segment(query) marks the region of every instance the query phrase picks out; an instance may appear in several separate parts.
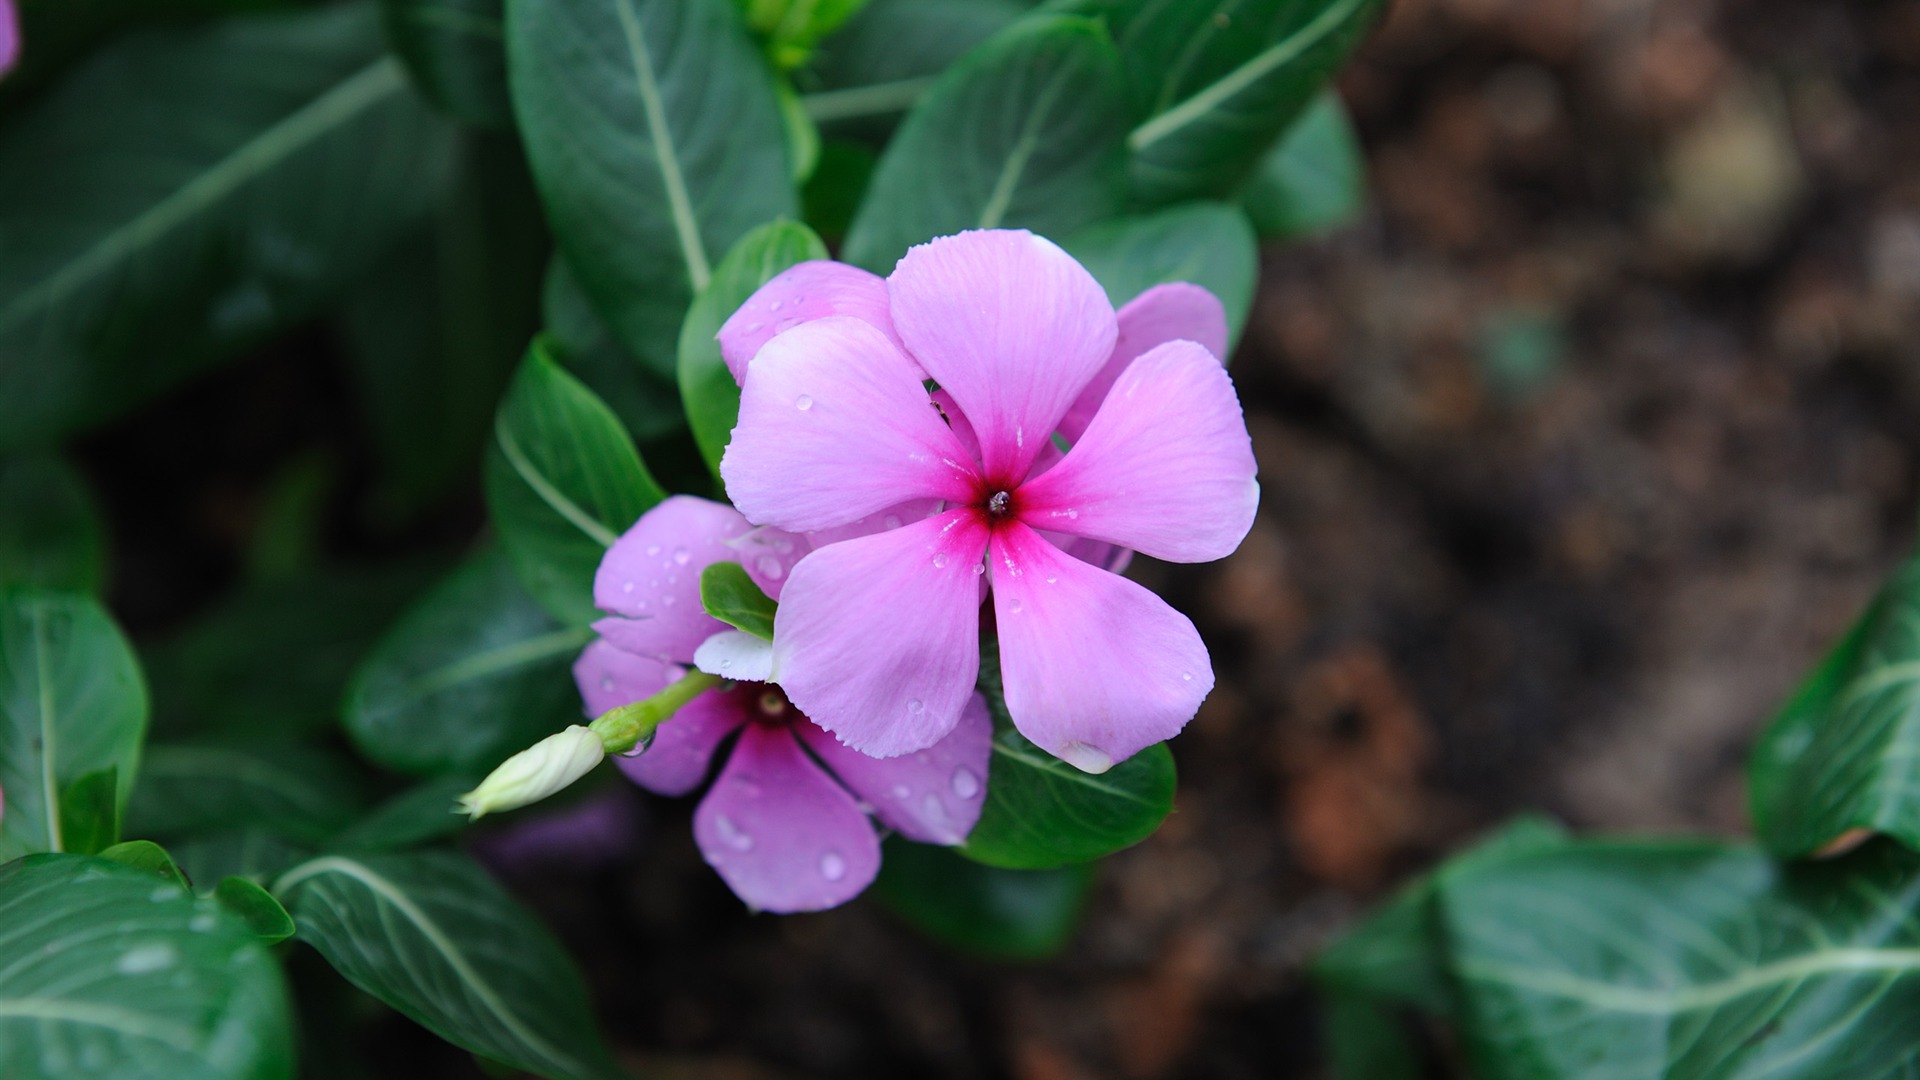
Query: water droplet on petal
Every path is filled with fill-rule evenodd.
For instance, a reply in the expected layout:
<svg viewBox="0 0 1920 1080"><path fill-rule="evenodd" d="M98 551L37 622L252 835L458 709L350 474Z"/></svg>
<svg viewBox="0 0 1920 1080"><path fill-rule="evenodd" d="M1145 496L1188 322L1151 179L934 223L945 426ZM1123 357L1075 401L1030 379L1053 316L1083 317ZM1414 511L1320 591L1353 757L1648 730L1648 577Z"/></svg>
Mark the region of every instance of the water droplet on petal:
<svg viewBox="0 0 1920 1080"><path fill-rule="evenodd" d="M964 767L956 768L951 779L951 785L955 795L963 799L972 799L980 793L980 785L978 777L970 770Z"/></svg>
<svg viewBox="0 0 1920 1080"><path fill-rule="evenodd" d="M661 603L665 606L672 607L676 602L676 598L673 594L669 593L661 597Z"/></svg>
<svg viewBox="0 0 1920 1080"><path fill-rule="evenodd" d="M645 610L648 605L648 601L643 599L635 601L634 606L636 610Z"/></svg>
<svg viewBox="0 0 1920 1080"><path fill-rule="evenodd" d="M1183 672L1181 676L1183 681L1191 681L1193 677L1190 672Z"/></svg>
<svg viewBox="0 0 1920 1080"><path fill-rule="evenodd" d="M1051 575L1045 578L1045 582L1048 584L1052 584L1057 583L1057 576L1051 576Z"/></svg>
<svg viewBox="0 0 1920 1080"><path fill-rule="evenodd" d="M897 784L892 787L891 792L894 798L902 800L908 799L911 795L911 789L907 786L903 784Z"/></svg>
<svg viewBox="0 0 1920 1080"><path fill-rule="evenodd" d="M771 580L778 580L784 575L784 566L778 558L772 555L762 555L755 562L756 567L762 575Z"/></svg>
<svg viewBox="0 0 1920 1080"><path fill-rule="evenodd" d="M774 299L769 303L768 308L769 311L776 311L780 310L782 303L779 299Z"/></svg>
<svg viewBox="0 0 1920 1080"><path fill-rule="evenodd" d="M646 556L655 556L659 555L662 549L661 545L657 544L653 544L648 546L645 551Z"/></svg>
<svg viewBox="0 0 1920 1080"><path fill-rule="evenodd" d="M746 328L746 332L750 334L757 333L764 327L764 323L756 321L750 324Z"/></svg>
<svg viewBox="0 0 1920 1080"><path fill-rule="evenodd" d="M1022 612L1024 605L1022 600L1016 597L1009 600L1009 612L1012 614L1018 614Z"/></svg>
<svg viewBox="0 0 1920 1080"><path fill-rule="evenodd" d="M689 563L691 556L690 551L685 547L679 547L674 550L672 556L673 560L676 564L684 566Z"/></svg>
<svg viewBox="0 0 1920 1080"><path fill-rule="evenodd" d="M883 520L883 525L885 529L890 530L899 528L902 523L901 519L896 515L889 514Z"/></svg>
<svg viewBox="0 0 1920 1080"><path fill-rule="evenodd" d="M809 395L801 394L795 400L795 407L801 411L808 411L813 405L813 400Z"/></svg>
<svg viewBox="0 0 1920 1080"><path fill-rule="evenodd" d="M912 715L918 715L924 712L924 704L918 699L909 699L906 703L907 712Z"/></svg>
<svg viewBox="0 0 1920 1080"><path fill-rule="evenodd" d="M936 569L945 567L948 562L948 556L944 553L939 553L934 555L932 562Z"/></svg>
<svg viewBox="0 0 1920 1080"><path fill-rule="evenodd" d="M973 567L972 572L976 575L983 575L985 571L985 567L984 563L976 563Z"/></svg>
<svg viewBox="0 0 1920 1080"><path fill-rule="evenodd" d="M743 852L751 850L755 844L752 837L742 830L728 816L720 815L715 818L715 829L722 841L735 850Z"/></svg>
<svg viewBox="0 0 1920 1080"><path fill-rule="evenodd" d="M600 686L603 691L612 692L615 688L615 679L610 675L603 675L600 681Z"/></svg>
<svg viewBox="0 0 1920 1080"><path fill-rule="evenodd" d="M943 824L949 819L945 806L936 794L930 793L924 797L922 804L924 817L929 824Z"/></svg>
<svg viewBox="0 0 1920 1080"><path fill-rule="evenodd" d="M829 881L836 882L842 880L847 872L847 865L845 860L838 852L828 851L821 856L819 862L819 869L822 876Z"/></svg>
<svg viewBox="0 0 1920 1080"><path fill-rule="evenodd" d="M629 594L633 592L636 587L636 582L629 580L623 583L623 592Z"/></svg>

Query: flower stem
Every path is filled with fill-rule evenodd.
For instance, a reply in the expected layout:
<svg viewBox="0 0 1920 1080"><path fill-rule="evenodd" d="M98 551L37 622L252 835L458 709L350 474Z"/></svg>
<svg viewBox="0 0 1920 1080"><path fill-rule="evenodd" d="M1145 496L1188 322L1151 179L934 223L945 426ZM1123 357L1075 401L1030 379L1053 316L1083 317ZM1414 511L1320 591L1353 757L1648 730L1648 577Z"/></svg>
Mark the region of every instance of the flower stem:
<svg viewBox="0 0 1920 1080"><path fill-rule="evenodd" d="M687 674L650 697L609 710L591 723L588 728L600 737L608 753L624 753L643 743L655 729L696 696L721 683L721 677L690 669Z"/></svg>

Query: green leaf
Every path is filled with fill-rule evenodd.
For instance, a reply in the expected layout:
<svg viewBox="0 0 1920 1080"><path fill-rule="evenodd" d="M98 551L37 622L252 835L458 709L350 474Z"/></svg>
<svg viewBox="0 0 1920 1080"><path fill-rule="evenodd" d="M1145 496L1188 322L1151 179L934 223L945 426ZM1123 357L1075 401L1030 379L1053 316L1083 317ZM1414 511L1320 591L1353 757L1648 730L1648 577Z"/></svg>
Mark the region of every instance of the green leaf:
<svg viewBox="0 0 1920 1080"><path fill-rule="evenodd" d="M580 717L580 705L568 668L592 635L588 628L559 626L519 585L504 555L488 551L453 572L404 615L360 666L349 688L344 708L346 730L362 753L385 766L407 773L485 772L509 756Z"/></svg>
<svg viewBox="0 0 1920 1080"><path fill-rule="evenodd" d="M126 815L132 832L170 838L218 830L240 823L269 830L295 842L317 844L352 820L359 811L361 779L351 762L323 746L301 743L272 743L248 746L162 744L149 747Z"/></svg>
<svg viewBox="0 0 1920 1080"><path fill-rule="evenodd" d="M112 861L73 855L34 855L0 868L0 1075L22 1078L85 1077L89 1080L280 1080L291 1076L293 1051L287 993L280 970L267 949L216 903Z"/></svg>
<svg viewBox="0 0 1920 1080"><path fill-rule="evenodd" d="M1449 860L1440 870L1417 879L1327 948L1316 960L1312 969L1315 980L1332 991L1409 1005L1437 1015L1451 1015L1456 1004L1446 968L1445 946L1436 899L1443 874L1470 871L1474 866L1520 854L1556 849L1570 842L1564 828L1549 819L1523 815Z"/></svg>
<svg viewBox="0 0 1920 1080"><path fill-rule="evenodd" d="M1028 12L1028 6L1016 0L874 0L820 45L810 72L827 90L807 97L808 110L821 122L905 112L933 80L966 53Z"/></svg>
<svg viewBox="0 0 1920 1080"><path fill-rule="evenodd" d="M387 36L423 95L440 111L464 123L493 127L511 127L514 120L507 84L503 0L381 0Z"/></svg>
<svg viewBox="0 0 1920 1080"><path fill-rule="evenodd" d="M213 891L214 900L248 927L255 937L268 944L275 944L295 935L296 927L291 916L272 895L259 885L244 877L230 876L220 881Z"/></svg>
<svg viewBox="0 0 1920 1080"><path fill-rule="evenodd" d="M721 326L757 289L781 272L801 262L828 258L827 248L808 227L789 221L778 221L759 227L742 238L726 255L689 310L678 340L678 380L689 423L709 470L719 480L719 461L737 421L740 390L724 363L716 336Z"/></svg>
<svg viewBox="0 0 1920 1080"><path fill-rule="evenodd" d="M96 854L119 843L122 829L122 808L118 794L118 766L109 766L80 777L64 788L59 797L60 831L64 850L80 854Z"/></svg>
<svg viewBox="0 0 1920 1080"><path fill-rule="evenodd" d="M456 803L459 796L473 789L481 778L478 774L466 775L456 774L427 780L381 804L334 837L329 846L335 850L354 852L379 852L414 846L458 832L468 824L466 816L457 812Z"/></svg>
<svg viewBox="0 0 1920 1080"><path fill-rule="evenodd" d="M1015 959L1041 959L1057 953L1071 941L1092 885L1094 872L1090 863L1048 870L1015 870L982 865L937 846L909 842L897 837L888 838L874 895L887 908L930 937L956 947L986 955Z"/></svg>
<svg viewBox="0 0 1920 1080"><path fill-rule="evenodd" d="M0 303L0 443L13 446L49 440L122 411L274 331L309 317L362 274L437 201L448 167L449 134L413 96L396 62L385 55L372 6L353 3L301 13L222 20L195 27L138 33L105 48L0 131Z"/></svg>
<svg viewBox="0 0 1920 1080"><path fill-rule="evenodd" d="M380 635L431 580L437 566L413 561L387 566L334 569L287 578L248 583L196 621L143 651L155 704L154 730L168 735L229 734L254 740L264 736L293 740L335 727L346 680Z"/></svg>
<svg viewBox="0 0 1920 1080"><path fill-rule="evenodd" d="M1132 102L1142 120L1126 140L1132 155L1132 196L1138 206L1159 206L1197 197L1232 195L1249 179L1272 143L1288 128L1365 35L1384 6L1384 0L1250 0L1227 9L1205 4L1158 3L1153 0L1079 0L1066 5L1084 14L1106 18L1123 50Z"/></svg>
<svg viewBox="0 0 1920 1080"><path fill-rule="evenodd" d="M591 4L516 0L508 4L510 85L531 163L561 252L624 346L663 376L673 376L675 338L691 298L707 285L714 260L753 226L797 211L774 80L743 29L731 0L608 0Z"/></svg>
<svg viewBox="0 0 1920 1080"><path fill-rule="evenodd" d="M687 424L673 383L639 361L620 345L585 295L563 260L556 258L549 263L543 291L544 337L551 355L607 404L635 440L643 444L678 434Z"/></svg>
<svg viewBox="0 0 1920 1080"><path fill-rule="evenodd" d="M138 665L124 637L96 601L79 595L17 590L0 592L0 789L5 795L5 814L0 819L0 860L30 852L66 850L59 797L76 781L100 770L117 769L117 801L123 807L134 780L147 718L147 700Z"/></svg>
<svg viewBox="0 0 1920 1080"><path fill-rule="evenodd" d="M768 57L782 70L794 68L805 62L818 42L860 11L868 0L745 0L748 27L764 40Z"/></svg>
<svg viewBox="0 0 1920 1080"><path fill-rule="evenodd" d="M986 797L981 817L958 852L978 862L1009 869L1047 869L1095 860L1146 839L1172 810L1176 779L1173 757L1165 744L1155 744L1099 775L1085 773L1038 748L1012 728L1003 697L997 645L989 641L982 648L980 684L995 722Z"/></svg>
<svg viewBox="0 0 1920 1080"><path fill-rule="evenodd" d="M1404 1026L1391 1010L1375 1000L1352 992L1337 989L1328 993L1322 1007L1322 1029L1327 1055L1334 1075L1342 1080L1420 1080L1423 1074L1419 1057Z"/></svg>
<svg viewBox="0 0 1920 1080"><path fill-rule="evenodd" d="M62 458L42 453L0 459L0 586L24 585L83 592L99 592L105 576L103 530L97 509L81 474Z"/></svg>
<svg viewBox="0 0 1920 1080"><path fill-rule="evenodd" d="M865 195L878 159L876 153L860 143L837 139L823 142L819 164L803 188L802 197L804 217L808 225L823 237L838 239L845 235Z"/></svg>
<svg viewBox="0 0 1920 1080"><path fill-rule="evenodd" d="M1750 766L1751 800L1756 833L1771 850L1786 857L1814 852L1857 828L1887 834L1920 848L1920 557L1906 563L1879 593L1874 602L1780 712L1755 746Z"/></svg>
<svg viewBox="0 0 1920 1080"><path fill-rule="evenodd" d="M968 55L938 79L907 118L879 162L866 197L849 230L842 258L885 274L912 244L973 228L1025 227L1047 235L1062 235L1116 213L1124 200L1124 140L1128 116L1118 54L1102 26L1091 20L1046 15L1021 21Z"/></svg>
<svg viewBox="0 0 1920 1080"><path fill-rule="evenodd" d="M768 641L772 640L776 603L762 591L740 564L728 560L710 564L700 575L701 604L707 614L738 629Z"/></svg>
<svg viewBox="0 0 1920 1080"><path fill-rule="evenodd" d="M1878 844L1842 861L1782 866L1755 849L1709 842L1601 842L1522 854L1444 876L1440 901L1453 971L1465 1002L1463 1021L1480 1075L1488 1080L1584 1080L1595 1076L1803 1080L1908 1076L1920 1047L1914 1022L1920 996L1920 858L1892 844Z"/></svg>
<svg viewBox="0 0 1920 1080"><path fill-rule="evenodd" d="M173 843L170 849L182 872L193 882L218 882L230 877L243 877L261 884L314 854L311 848L293 843L276 833L255 826L241 826L214 832L200 833Z"/></svg>
<svg viewBox="0 0 1920 1080"><path fill-rule="evenodd" d="M143 839L114 844L97 853L100 858L131 867L186 889L191 887L190 881L167 851L158 844Z"/></svg>
<svg viewBox="0 0 1920 1080"><path fill-rule="evenodd" d="M301 939L315 946L345 978L448 1040L475 1053L544 1076L558 1078L614 1078L620 1075L593 1026L593 1011L579 976L558 941L469 860L451 853L427 852L402 855L324 856L290 870L274 888L293 911Z"/></svg>
<svg viewBox="0 0 1920 1080"><path fill-rule="evenodd" d="M1327 89L1313 101L1261 161L1251 181L1241 193L1240 201L1262 237L1291 238L1327 231L1355 220L1364 207L1366 192L1366 163L1351 121L1338 95Z"/></svg>
<svg viewBox="0 0 1920 1080"><path fill-rule="evenodd" d="M514 568L530 593L555 617L572 625L586 625L599 617L592 596L593 579L607 548L646 511L665 497L613 412L578 380L553 361L541 340L536 339L496 414L494 443L487 460L486 485L490 514Z"/></svg>
<svg viewBox="0 0 1920 1080"><path fill-rule="evenodd" d="M1237 341L1250 310L1259 269L1257 240L1244 212L1224 204L1199 202L1187 204L1148 215L1119 219L1094 225L1067 238L1062 245L1100 281L1117 309L1153 285L1183 281L1203 286L1216 294L1225 308L1232 341Z"/></svg>

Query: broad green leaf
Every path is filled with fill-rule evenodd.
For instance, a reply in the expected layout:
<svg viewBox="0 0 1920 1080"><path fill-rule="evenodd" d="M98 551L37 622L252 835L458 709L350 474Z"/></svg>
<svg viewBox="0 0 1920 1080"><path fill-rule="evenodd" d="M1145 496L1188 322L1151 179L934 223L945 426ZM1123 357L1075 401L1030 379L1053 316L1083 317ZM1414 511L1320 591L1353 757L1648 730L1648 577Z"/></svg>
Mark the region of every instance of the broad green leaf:
<svg viewBox="0 0 1920 1080"><path fill-rule="evenodd" d="M81 595L17 590L0 592L0 792L4 792L5 814L0 819L0 860L30 852L67 850L61 831L60 795L74 782L91 773L117 767L117 799L123 807L135 778L147 717L147 698L136 659L121 633L97 602Z"/></svg>
<svg viewBox="0 0 1920 1080"><path fill-rule="evenodd" d="M180 870L191 882L214 883L237 876L262 884L314 854L312 849L288 840L278 834L262 828L244 825L215 832L201 833L173 843L169 849Z"/></svg>
<svg viewBox="0 0 1920 1080"><path fill-rule="evenodd" d="M1131 98L1141 120L1126 140L1132 155L1132 197L1137 206L1159 206L1197 197L1232 195L1248 180L1273 142L1285 131L1362 39L1384 6L1384 0L1250 0L1228 8L1198 3L1163 3L1156 0L1076 0L1066 6L1081 13L1106 19L1125 59Z"/></svg>
<svg viewBox="0 0 1920 1080"><path fill-rule="evenodd" d="M513 0L508 5L510 83L515 109L558 246L584 289L627 349L665 377L674 374L676 336L690 301L710 280L713 262L754 225L798 211L772 73L748 37L731 0L596 0L577 3Z"/></svg>
<svg viewBox="0 0 1920 1080"><path fill-rule="evenodd" d="M1884 843L1832 862L1782 866L1755 849L1709 842L1602 842L1517 855L1444 876L1439 897L1452 968L1464 1000L1462 1022L1483 1080L1586 1080L1593 1077L1712 1077L1716 1080L1875 1080L1911 1076L1920 1038L1920 856Z"/></svg>
<svg viewBox="0 0 1920 1080"><path fill-rule="evenodd" d="M825 89L807 97L808 109L822 123L866 117L889 116L907 111L937 76L970 50L1027 13L1028 6L1016 0L874 0L820 45L809 72Z"/></svg>
<svg viewBox="0 0 1920 1080"><path fill-rule="evenodd" d="M361 751L384 766L408 773L486 772L509 755L580 718L580 703L569 673L570 663L593 635L585 628L558 625L520 586L505 556L488 551L453 572L406 613L361 665L349 688L344 709L347 732Z"/></svg>
<svg viewBox="0 0 1920 1080"><path fill-rule="evenodd" d="M334 850L356 852L379 852L414 846L461 831L469 820L455 809L458 797L474 788L481 778L478 774L466 775L456 774L427 780L393 797L372 810L333 838L328 846Z"/></svg>
<svg viewBox="0 0 1920 1080"><path fill-rule="evenodd" d="M850 227L842 258L886 274L910 246L938 236L976 228L1025 227L1047 235L1062 235L1116 213L1124 199L1124 138L1128 116L1118 55L1101 24L1085 19L1048 16L1021 21L969 54L937 80L911 112L878 163L868 193Z"/></svg>
<svg viewBox="0 0 1920 1080"><path fill-rule="evenodd" d="M1195 202L1144 216L1124 218L1091 226L1065 239L1062 245L1100 281L1116 309L1154 285L1183 280L1212 290L1226 309L1231 341L1237 341L1249 313L1258 274L1257 240L1245 214L1235 207L1217 203Z"/></svg>
<svg viewBox="0 0 1920 1080"><path fill-rule="evenodd" d="M122 830L122 808L118 793L118 766L109 766L80 777L65 787L59 797L60 828L63 850L79 854L96 854L119 843Z"/></svg>
<svg viewBox="0 0 1920 1080"><path fill-rule="evenodd" d="M1327 89L1312 102L1261 161L1251 181L1240 194L1240 202L1262 237L1290 238L1322 232L1352 222L1363 209L1366 193L1366 164L1353 126L1338 95Z"/></svg>
<svg viewBox="0 0 1920 1080"><path fill-rule="evenodd" d="M74 467L57 456L43 453L0 458L0 586L25 585L92 593L100 590L105 576L104 539L98 512L84 479Z"/></svg>
<svg viewBox="0 0 1920 1080"><path fill-rule="evenodd" d="M702 606L707 614L738 629L768 641L772 640L776 603L759 588L740 564L729 561L720 561L710 565L701 573L700 588Z"/></svg>
<svg viewBox="0 0 1920 1080"><path fill-rule="evenodd" d="M507 84L503 0L381 0L387 36L423 95L440 111L464 123L493 127L511 127L514 120Z"/></svg>
<svg viewBox="0 0 1920 1080"><path fill-rule="evenodd" d="M896 836L888 839L874 895L888 908L925 934L959 948L991 956L1019 959L1038 959L1057 954L1071 940L1092 884L1094 870L1090 863L1047 870L1018 870L982 865L937 846L908 842Z"/></svg>
<svg viewBox="0 0 1920 1080"><path fill-rule="evenodd" d="M584 625L599 617L592 596L593 579L607 548L646 511L665 497L613 412L579 381L554 362L542 341L536 339L499 408L487 462L486 489L491 518L520 580L549 613L569 624Z"/></svg>
<svg viewBox="0 0 1920 1080"><path fill-rule="evenodd" d="M769 58L782 70L798 67L806 61L820 40L843 24L866 6L867 0L744 0L743 5L749 28L764 41Z"/></svg>
<svg viewBox="0 0 1920 1080"><path fill-rule="evenodd" d="M294 913L301 939L315 946L345 978L448 1040L475 1053L544 1076L567 1080L621 1076L593 1027L593 1011L582 982L562 948L541 925L466 858L442 851L400 855L324 856L292 869L275 884L275 891Z"/></svg>
<svg viewBox="0 0 1920 1080"><path fill-rule="evenodd" d="M468 131L457 148L461 172L429 227L415 231L353 294L342 312L341 325L355 382L381 466L380 480L370 499L376 520L405 522L470 484L489 438L495 408L539 323L543 265L550 250L521 148L509 134Z"/></svg>
<svg viewBox="0 0 1920 1080"><path fill-rule="evenodd" d="M27 1078L85 1077L89 1080L281 1080L292 1075L291 1023L284 979L270 952L212 899L200 899L145 872L106 860L73 855L35 855L0 867L0 1076Z"/></svg>
<svg viewBox="0 0 1920 1080"><path fill-rule="evenodd" d="M1757 833L1771 850L1786 857L1817 851L1851 830L1862 829L1892 835L1911 847L1920 847L1920 558L1914 558L1887 583L1865 613L1782 710L1755 746L1750 767L1752 811Z"/></svg>
<svg viewBox="0 0 1920 1080"><path fill-rule="evenodd" d="M396 61L385 55L374 9L350 3L302 13L229 19L188 28L142 32L102 49L0 133L0 319L0 444L43 442L126 409L269 333L308 317L362 274L435 203L447 172L449 133L413 96Z"/></svg>
<svg viewBox="0 0 1920 1080"><path fill-rule="evenodd" d="M131 833L172 839L243 824L262 828L299 843L317 844L352 820L359 810L362 781L351 762L323 746L306 743L265 743L242 746L210 744L161 744L148 747L126 816Z"/></svg>
<svg viewBox="0 0 1920 1080"><path fill-rule="evenodd" d="M165 848L151 841L134 840L114 844L98 853L100 858L133 868L149 875L177 885L184 889L191 888L191 882Z"/></svg>
<svg viewBox="0 0 1920 1080"><path fill-rule="evenodd" d="M740 390L724 363L716 336L726 319L768 280L797 263L829 257L826 247L810 229L794 222L777 221L748 233L724 256L711 281L690 307L678 341L678 380L689 424L710 471L719 480L719 461L737 421Z"/></svg>
<svg viewBox="0 0 1920 1080"><path fill-rule="evenodd" d="M543 291L544 337L551 356L605 402L636 441L643 444L673 436L685 429L686 419L673 383L639 361L620 345L585 295L563 260L556 258L549 263Z"/></svg>
<svg viewBox="0 0 1920 1080"><path fill-rule="evenodd" d="M1445 950L1436 898L1443 874L1468 871L1484 862L1532 852L1556 849L1570 842L1564 828L1549 819L1527 816L1514 820L1448 861L1441 869L1415 880L1322 952L1313 965L1314 979L1334 991L1414 1006L1434 1015L1451 1015L1456 1005L1445 966Z"/></svg>
<svg viewBox="0 0 1920 1080"><path fill-rule="evenodd" d="M437 566L411 561L397 565L338 569L246 584L196 621L142 651L153 692L155 732L167 735L231 735L252 740L267 736L292 740L332 728L338 721L340 699L351 673L380 635L433 578Z"/></svg>
<svg viewBox="0 0 1920 1080"><path fill-rule="evenodd" d="M844 236L863 200L878 159L874 151L857 142L836 139L824 142L819 163L802 192L803 213L807 224L823 237L836 240Z"/></svg>
<svg viewBox="0 0 1920 1080"><path fill-rule="evenodd" d="M995 724L986 798L981 817L959 852L980 863L1011 869L1047 869L1091 861L1146 839L1172 810L1176 779L1173 757L1165 744L1156 744L1098 775L1085 773L1038 748L1012 728L1002 693L997 646L990 643L982 650L980 682Z"/></svg>
<svg viewBox="0 0 1920 1080"><path fill-rule="evenodd" d="M1419 1080L1424 1074L1409 1033L1390 1005L1350 991L1336 989L1327 992L1322 1003L1321 1028L1329 1064L1337 1080Z"/></svg>
<svg viewBox="0 0 1920 1080"><path fill-rule="evenodd" d="M290 915L271 894L261 886L244 877L231 876L222 879L211 893L220 906L239 919L259 939L268 944L275 944L296 934L296 927Z"/></svg>

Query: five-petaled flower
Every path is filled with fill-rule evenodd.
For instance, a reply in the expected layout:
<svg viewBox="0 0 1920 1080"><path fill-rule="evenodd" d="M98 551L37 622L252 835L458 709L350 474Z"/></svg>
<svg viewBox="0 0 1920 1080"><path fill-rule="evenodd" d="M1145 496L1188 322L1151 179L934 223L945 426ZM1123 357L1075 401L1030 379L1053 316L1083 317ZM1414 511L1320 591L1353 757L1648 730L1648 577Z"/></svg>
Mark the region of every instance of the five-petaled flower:
<svg viewBox="0 0 1920 1080"><path fill-rule="evenodd" d="M795 709L777 686L753 680L755 654L737 647L737 634L702 610L698 582L705 567L723 559L740 563L763 589L777 598L790 569L808 550L805 539L752 526L730 506L678 495L649 511L607 551L594 581L595 604L613 615L594 624L603 637L586 647L573 671L590 715L649 697L683 673L690 662L732 679L694 698L658 728L654 744L641 755L616 759L630 778L655 793L684 796L700 785L722 740L739 732L730 756L694 814L695 839L703 855L739 897L756 909L778 912L818 910L844 903L867 887L879 869L880 844L862 804L885 825L913 840L950 845L962 842L981 813L992 727L983 699L972 695L953 731L918 754L891 760L874 759L843 746Z"/></svg>
<svg viewBox="0 0 1920 1080"><path fill-rule="evenodd" d="M1053 243L1024 231L976 231L938 239L910 250L887 280L834 263L804 263L764 286L720 331L723 353L743 383L740 418L720 468L730 497L751 522L813 536L817 547L791 569L776 617L772 677L812 719L854 749L883 758L931 747L950 732L975 694L983 582L991 588L1007 706L1017 728L1042 748L1085 770L1098 771L1180 731L1213 685L1209 656L1192 623L1145 588L1064 549L1113 546L1180 563L1220 559L1235 549L1250 527L1258 500L1255 464L1239 401L1219 358L1227 335L1217 299L1195 285L1160 286L1117 313L1089 273ZM909 524L826 543L826 533L889 511Z"/></svg>

